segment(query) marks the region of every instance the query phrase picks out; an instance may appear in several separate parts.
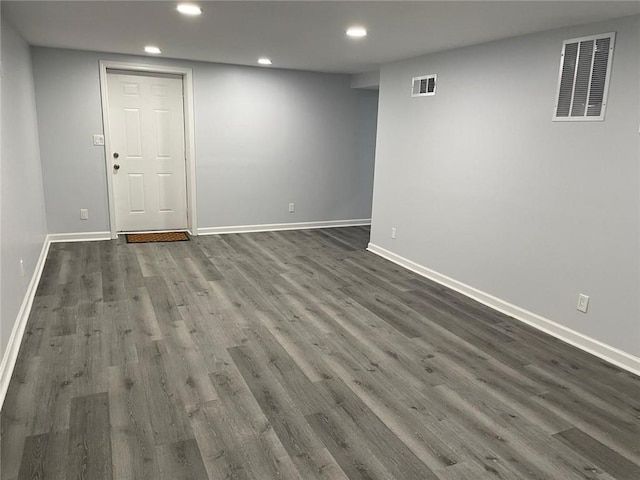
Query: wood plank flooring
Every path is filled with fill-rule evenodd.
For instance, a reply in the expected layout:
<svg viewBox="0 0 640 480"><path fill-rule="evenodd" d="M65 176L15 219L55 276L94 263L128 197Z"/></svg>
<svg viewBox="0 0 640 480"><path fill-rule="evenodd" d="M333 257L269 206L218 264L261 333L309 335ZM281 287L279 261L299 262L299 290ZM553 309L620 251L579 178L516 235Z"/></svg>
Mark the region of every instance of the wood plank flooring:
<svg viewBox="0 0 640 480"><path fill-rule="evenodd" d="M542 479L640 480L640 379L365 251L369 236L368 227L196 237L190 243L130 244L120 241L52 244L2 412L1 475L2 480L51 479L171 479L425 480Z"/></svg>

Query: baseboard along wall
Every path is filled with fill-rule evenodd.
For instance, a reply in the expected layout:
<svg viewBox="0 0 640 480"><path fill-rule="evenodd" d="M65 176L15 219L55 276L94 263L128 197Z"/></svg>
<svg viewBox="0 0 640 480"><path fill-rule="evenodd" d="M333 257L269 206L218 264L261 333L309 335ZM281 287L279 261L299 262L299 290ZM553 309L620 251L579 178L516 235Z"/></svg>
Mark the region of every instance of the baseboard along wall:
<svg viewBox="0 0 640 480"><path fill-rule="evenodd" d="M51 234L48 235L47 238L51 243L66 242L93 241L111 240L111 233L108 231L102 231L100 232L93 232L73 233Z"/></svg>
<svg viewBox="0 0 640 480"><path fill-rule="evenodd" d="M34 272L27 288L24 298L13 326L9 340L0 364L0 409L1 409L7 392L13 371L17 360L20 347L35 296L45 263L51 242L49 236L47 236L42 247L41 252L35 267Z"/></svg>
<svg viewBox="0 0 640 480"><path fill-rule="evenodd" d="M487 306L535 328L621 368L640 376L640 358L599 341L517 306L423 266L369 242L367 250L396 264L458 292Z"/></svg>
<svg viewBox="0 0 640 480"><path fill-rule="evenodd" d="M326 221L289 223L253 225L234 226L212 227L198 228L198 235L204 235L259 232L273 231L294 230L312 229L341 227L358 226L367 226L371 224L371 218L367 219L354 219L348 220Z"/></svg>
<svg viewBox="0 0 640 480"><path fill-rule="evenodd" d="M377 255L467 296L487 306L514 318L628 371L640 376L640 358L634 356L533 313L418 264L374 244L369 243L367 250ZM89 232L87 233L53 234L47 235L12 331L0 365L0 408L2 407L16 362L37 289L44 267L50 245L57 242L94 241L110 240L110 232ZM198 229L198 233L203 235L305 229L370 225L370 219L278 224L229 227L215 227Z"/></svg>
<svg viewBox="0 0 640 480"><path fill-rule="evenodd" d="M43 244L42 249L16 319L14 323L8 343L3 355L0 365L0 408L2 407L17 359L20 347L31 311L36 292L39 284L51 243L60 242L70 242L87 241L110 240L110 232L88 232L83 233L50 234L46 236Z"/></svg>

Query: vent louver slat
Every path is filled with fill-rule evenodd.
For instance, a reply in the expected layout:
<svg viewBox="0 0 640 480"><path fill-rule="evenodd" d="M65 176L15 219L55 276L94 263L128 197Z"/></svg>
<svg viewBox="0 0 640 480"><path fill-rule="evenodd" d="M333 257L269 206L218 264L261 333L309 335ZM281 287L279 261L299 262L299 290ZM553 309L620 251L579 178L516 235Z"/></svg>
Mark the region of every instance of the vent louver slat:
<svg viewBox="0 0 640 480"><path fill-rule="evenodd" d="M571 116L583 116L586 109L586 103L590 81L591 69L593 57L593 41L580 42L578 61L571 113Z"/></svg>
<svg viewBox="0 0 640 480"><path fill-rule="evenodd" d="M596 50L595 54L589 99L589 105L587 111L587 116L600 116L603 104L605 85L607 74L607 68L609 60L609 53L611 38L604 38L596 41Z"/></svg>
<svg viewBox="0 0 640 480"><path fill-rule="evenodd" d="M578 51L578 43L566 44L563 60L563 64L561 74L561 82L559 91L557 111L556 115L562 117L568 117L571 105L573 89L575 69Z"/></svg>
<svg viewBox="0 0 640 480"><path fill-rule="evenodd" d="M412 85L412 96L416 96L420 94L420 86L421 88L420 82L418 82L414 81Z"/></svg>
<svg viewBox="0 0 640 480"><path fill-rule="evenodd" d="M435 77L432 77L428 79L428 81L426 91L427 93L431 93L435 92Z"/></svg>
<svg viewBox="0 0 640 480"><path fill-rule="evenodd" d="M616 33L609 33L564 41L560 70L557 94L553 120L573 121L578 120L603 120L605 111L608 81L611 68L611 54Z"/></svg>

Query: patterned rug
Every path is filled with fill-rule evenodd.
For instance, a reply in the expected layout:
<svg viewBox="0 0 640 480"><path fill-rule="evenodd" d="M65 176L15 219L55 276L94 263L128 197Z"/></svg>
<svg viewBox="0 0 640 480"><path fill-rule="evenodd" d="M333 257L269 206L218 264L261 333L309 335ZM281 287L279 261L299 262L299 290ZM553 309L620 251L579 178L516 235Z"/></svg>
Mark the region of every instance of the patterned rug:
<svg viewBox="0 0 640 480"><path fill-rule="evenodd" d="M189 241L190 239L186 232L163 232L161 233L150 233L130 234L126 234L127 243L141 243L164 242Z"/></svg>

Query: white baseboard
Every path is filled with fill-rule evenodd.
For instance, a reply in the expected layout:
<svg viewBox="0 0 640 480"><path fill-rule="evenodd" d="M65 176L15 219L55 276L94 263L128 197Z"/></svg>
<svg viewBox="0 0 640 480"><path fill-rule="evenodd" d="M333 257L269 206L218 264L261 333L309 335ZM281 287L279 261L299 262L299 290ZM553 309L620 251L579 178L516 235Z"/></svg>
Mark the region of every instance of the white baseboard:
<svg viewBox="0 0 640 480"><path fill-rule="evenodd" d="M198 235L204 235L259 232L272 231L291 230L310 229L327 228L370 225L372 219L354 219L350 220L326 221L291 223L254 225L198 228Z"/></svg>
<svg viewBox="0 0 640 480"><path fill-rule="evenodd" d="M89 232L82 233L50 234L46 236L43 246L32 277L29 284L23 301L13 326L11 334L0 365L0 409L2 407L16 363L20 347L31 310L36 291L43 271L47 255L51 244L57 242L72 242L85 241L110 240L110 232Z"/></svg>
<svg viewBox="0 0 640 480"><path fill-rule="evenodd" d="M493 309L503 313L589 353L632 373L640 376L640 358L582 334L536 314L439 273L369 242L367 250L407 269L465 295Z"/></svg>
<svg viewBox="0 0 640 480"><path fill-rule="evenodd" d="M634 356L533 313L439 273L369 242L368 251L465 295L483 304L525 323L632 373L640 376L640 358ZM53 234L46 237L32 277L26 292L0 365L0 408L2 407L7 392L35 295L43 270L50 245L54 242L64 242L102 240L110 240L110 232L91 232L93 233ZM219 227L199 229L200 235L301 229L370 225L370 220L358 220L262 225L239 227Z"/></svg>
<svg viewBox="0 0 640 480"><path fill-rule="evenodd" d="M12 329L11 334L0 365L0 409L1 409L7 392L17 359L20 347L31 310L33 302L43 270L51 242L48 235L45 240L32 277L26 291L25 296Z"/></svg>
<svg viewBox="0 0 640 480"><path fill-rule="evenodd" d="M52 243L63 242L95 241L107 240L111 240L111 234L108 230L104 232L91 232L73 233L51 234L47 236L48 241Z"/></svg>
<svg viewBox="0 0 640 480"><path fill-rule="evenodd" d="M32 277L29 284L15 322L5 351L0 364L0 408L1 410L15 366L34 298L43 270L48 252L51 244L59 242L98 241L112 239L109 231L99 232L50 234L46 237ZM314 228L321 228L370 225L370 219L316 222L245 226L237 227L219 227L198 229L198 234L205 234L233 233Z"/></svg>

